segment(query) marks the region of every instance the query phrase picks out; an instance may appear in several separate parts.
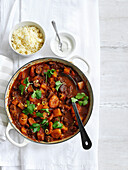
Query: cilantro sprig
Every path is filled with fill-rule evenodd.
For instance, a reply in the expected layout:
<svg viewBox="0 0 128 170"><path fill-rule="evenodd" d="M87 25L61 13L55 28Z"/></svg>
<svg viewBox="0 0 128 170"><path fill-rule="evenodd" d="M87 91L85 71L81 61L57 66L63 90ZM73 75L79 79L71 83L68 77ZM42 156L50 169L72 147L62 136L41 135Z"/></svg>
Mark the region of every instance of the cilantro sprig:
<svg viewBox="0 0 128 170"><path fill-rule="evenodd" d="M53 76L54 71L57 71L55 69L51 69L50 71L49 68L47 72L44 72L45 75L46 73L46 83L47 81L48 76L50 78L52 74Z"/></svg>
<svg viewBox="0 0 128 170"><path fill-rule="evenodd" d="M22 111L22 112L26 114L26 115L30 113L31 114L33 114L35 108L35 104L30 104L30 101L27 100L27 108Z"/></svg>
<svg viewBox="0 0 128 170"><path fill-rule="evenodd" d="M48 108L44 109L40 109L47 112L47 113L51 113L50 112Z"/></svg>
<svg viewBox="0 0 128 170"><path fill-rule="evenodd" d="M47 119L45 119L40 123L42 124L42 128L45 129L48 127L49 123Z"/></svg>
<svg viewBox="0 0 128 170"><path fill-rule="evenodd" d="M63 83L62 83L59 81L58 81L55 83L56 87L55 89L58 91L60 87Z"/></svg>
<svg viewBox="0 0 128 170"><path fill-rule="evenodd" d="M30 125L30 129L33 129L34 134L35 132L39 132L40 128L40 124L36 123L33 123L31 127Z"/></svg>
<svg viewBox="0 0 128 170"><path fill-rule="evenodd" d="M39 112L38 113L37 111L36 116L41 117L43 117L43 113Z"/></svg>
<svg viewBox="0 0 128 170"><path fill-rule="evenodd" d="M31 97L34 98L40 99L42 94L40 90L36 90L35 92L35 89Z"/></svg>
<svg viewBox="0 0 128 170"><path fill-rule="evenodd" d="M79 101L78 102L81 107L83 105L84 106L88 104L88 98L90 97L86 96L86 94L82 92L83 93L77 93L77 95L76 96L71 98L71 101L75 103L75 102Z"/></svg>
<svg viewBox="0 0 128 170"><path fill-rule="evenodd" d="M19 85L19 89L21 92L21 94L22 96L25 88L25 91L27 91L27 87L28 88L30 84L34 84L32 83L30 83L28 79L28 78L29 77L25 78L23 82L26 86L25 86L21 84Z"/></svg>
<svg viewBox="0 0 128 170"><path fill-rule="evenodd" d="M21 95L23 95L24 90L25 86L21 84L19 87L20 92L21 90Z"/></svg>
<svg viewBox="0 0 128 170"><path fill-rule="evenodd" d="M63 126L63 124L58 121L55 121L53 124L53 128L55 129L59 128L60 130Z"/></svg>
<svg viewBox="0 0 128 170"><path fill-rule="evenodd" d="M28 77L24 79L26 80L23 81L24 84L26 84L25 91L27 91L27 87L28 88L30 84L34 84L32 83L30 83L28 79Z"/></svg>

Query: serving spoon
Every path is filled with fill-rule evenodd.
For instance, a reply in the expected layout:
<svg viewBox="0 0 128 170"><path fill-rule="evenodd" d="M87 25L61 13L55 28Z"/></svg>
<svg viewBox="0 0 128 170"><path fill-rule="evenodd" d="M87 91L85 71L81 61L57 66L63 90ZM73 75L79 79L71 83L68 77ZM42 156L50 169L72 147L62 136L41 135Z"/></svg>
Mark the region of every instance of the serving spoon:
<svg viewBox="0 0 128 170"><path fill-rule="evenodd" d="M55 21L53 21L51 22L54 29L56 33L57 39L58 37L59 45L59 50L63 52L62 48L62 44L59 34L57 30L57 27Z"/></svg>
<svg viewBox="0 0 128 170"><path fill-rule="evenodd" d="M81 136L82 144L83 148L87 150L91 148L92 144L92 143L86 131L82 122L77 108L76 103L72 102L73 110L74 108L75 115L77 119L78 124ZM78 90L77 85L75 81L70 75L63 73L61 73L61 75L67 77L73 82L75 87L76 87L76 90Z"/></svg>

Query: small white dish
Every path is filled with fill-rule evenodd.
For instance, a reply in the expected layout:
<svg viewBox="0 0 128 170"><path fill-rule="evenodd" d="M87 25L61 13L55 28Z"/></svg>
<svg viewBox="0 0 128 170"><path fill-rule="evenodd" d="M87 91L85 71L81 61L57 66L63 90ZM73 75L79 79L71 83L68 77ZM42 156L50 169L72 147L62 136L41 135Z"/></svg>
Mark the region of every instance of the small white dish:
<svg viewBox="0 0 128 170"><path fill-rule="evenodd" d="M30 21L23 21L25 22L21 22L16 25L15 26L10 32L9 35L9 44L13 51L20 55L24 57L28 57L33 55L38 52L42 49L45 43L46 39L44 29L38 24L34 22ZM39 50L34 53L30 54L22 54L17 52L12 46L12 42L11 41L12 35L14 31L15 30L16 30L21 27L25 27L23 26L34 26L38 28L43 35L44 39L44 42L42 46Z"/></svg>
<svg viewBox="0 0 128 170"><path fill-rule="evenodd" d="M62 43L62 52L59 48L59 44L57 36L55 36L55 37L51 39L50 46L53 53L58 56L63 57L70 57L68 56L72 54L71 53L75 50L76 46L76 42L74 37L70 34L65 32L61 32L63 33L59 33L60 38Z"/></svg>

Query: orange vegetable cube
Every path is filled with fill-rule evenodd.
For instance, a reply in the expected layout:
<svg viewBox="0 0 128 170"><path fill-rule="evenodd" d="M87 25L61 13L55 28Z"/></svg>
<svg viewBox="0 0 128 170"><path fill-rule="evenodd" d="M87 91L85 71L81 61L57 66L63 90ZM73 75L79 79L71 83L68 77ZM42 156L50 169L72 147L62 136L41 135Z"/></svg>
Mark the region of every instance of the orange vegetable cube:
<svg viewBox="0 0 128 170"><path fill-rule="evenodd" d="M22 102L21 101L18 105L19 108L23 110L24 108L24 106Z"/></svg>
<svg viewBox="0 0 128 170"><path fill-rule="evenodd" d="M64 69L64 73L67 74L71 73L70 72L70 68L69 67L65 67Z"/></svg>
<svg viewBox="0 0 128 170"><path fill-rule="evenodd" d="M17 98L13 100L12 103L12 104L17 105L18 103L18 102Z"/></svg>
<svg viewBox="0 0 128 170"><path fill-rule="evenodd" d="M82 81L80 82L78 82L78 86L79 90L82 90L84 86L84 82Z"/></svg>
<svg viewBox="0 0 128 170"><path fill-rule="evenodd" d="M57 117L62 116L61 110L58 108L54 110L53 111L54 117Z"/></svg>
<svg viewBox="0 0 128 170"><path fill-rule="evenodd" d="M53 78L57 77L58 74L55 70L52 76L55 77Z"/></svg>
<svg viewBox="0 0 128 170"><path fill-rule="evenodd" d="M51 134L52 137L56 139L58 139L61 135L61 130L59 129L54 129Z"/></svg>

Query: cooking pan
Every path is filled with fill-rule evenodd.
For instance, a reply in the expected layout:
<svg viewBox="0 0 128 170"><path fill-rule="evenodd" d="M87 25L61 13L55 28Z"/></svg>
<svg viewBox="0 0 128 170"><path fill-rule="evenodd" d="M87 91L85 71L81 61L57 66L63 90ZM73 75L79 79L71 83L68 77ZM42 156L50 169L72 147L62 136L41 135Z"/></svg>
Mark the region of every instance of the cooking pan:
<svg viewBox="0 0 128 170"><path fill-rule="evenodd" d="M6 129L6 135L9 141L13 144L19 147L22 147L26 145L30 142L34 142L42 144L54 144L66 141L66 140L70 139L76 135L79 131L79 130L72 135L73 136L68 136L68 137L61 140L59 140L51 142L48 143L43 141L39 142L37 141L33 141L31 138L27 137L23 134L20 131L14 124L10 114L8 105L8 101L10 90L13 84L13 83L16 79L20 72L24 70L33 65L43 62L54 61L59 62L72 68L78 73L81 78L86 84L87 89L88 89L90 101L88 112L88 113L85 120L84 120L83 124L86 125L91 115L93 106L93 92L91 86L87 77L88 74L89 76L90 70L89 64L85 61L85 60L78 56L74 56L68 59L69 61L62 59L58 58L48 57L41 58L31 61L27 63L17 70L15 74L13 75L8 84L6 89L5 96L5 108L9 121L8 125ZM18 143L13 140L10 136L9 132L11 129L15 129L18 133L24 137L24 139L22 143ZM76 66L73 63L75 59L77 59L82 60L83 64L86 64L88 68L86 75Z"/></svg>

